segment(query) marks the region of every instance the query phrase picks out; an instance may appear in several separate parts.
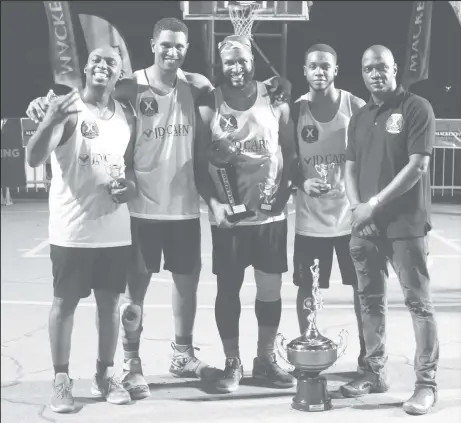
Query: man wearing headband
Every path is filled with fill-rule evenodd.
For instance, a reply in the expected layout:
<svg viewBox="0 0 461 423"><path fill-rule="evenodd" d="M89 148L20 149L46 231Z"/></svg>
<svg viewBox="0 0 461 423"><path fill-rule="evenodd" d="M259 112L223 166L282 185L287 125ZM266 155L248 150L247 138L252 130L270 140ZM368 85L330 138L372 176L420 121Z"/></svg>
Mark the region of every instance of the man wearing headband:
<svg viewBox="0 0 461 423"><path fill-rule="evenodd" d="M199 107L197 123L196 183L200 194L209 206L213 245L213 273L217 275L218 290L215 305L215 315L226 358L224 375L217 381L216 389L221 392L232 392L238 389L243 372L239 349L239 322L241 307L239 295L247 266L253 266L257 288L255 311L258 323L257 355L253 363L253 377L260 379L269 386L287 388L294 386L296 379L277 365L274 352L274 342L281 316L281 274L287 271L287 223L284 209L290 194L291 176L288 172L296 160L293 123L290 118L288 103L272 106L264 84L253 80L254 64L250 40L242 36L228 36L219 46L224 83L205 99ZM225 145L235 152L232 163L238 197L255 214L235 223L232 218L233 211L228 203L225 191L218 175L218 168L213 164L220 149ZM262 207L262 200L275 193L275 200L270 211Z"/></svg>

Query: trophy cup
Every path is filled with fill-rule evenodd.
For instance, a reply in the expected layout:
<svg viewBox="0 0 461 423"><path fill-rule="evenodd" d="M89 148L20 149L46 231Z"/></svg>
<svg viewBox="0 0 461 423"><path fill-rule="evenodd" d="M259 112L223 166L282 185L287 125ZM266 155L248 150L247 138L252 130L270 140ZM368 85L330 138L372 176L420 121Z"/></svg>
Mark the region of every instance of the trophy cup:
<svg viewBox="0 0 461 423"><path fill-rule="evenodd" d="M267 211L271 211L275 200L275 195L277 191L277 185L274 180L275 179L270 178L266 178L264 182L259 183L260 195L260 199L262 201L260 206L261 210Z"/></svg>
<svg viewBox="0 0 461 423"><path fill-rule="evenodd" d="M317 411L331 410L331 401L327 389L327 381L325 377L319 376L320 372L332 366L344 352L346 348L347 332L343 330L339 333L340 340L339 345L320 334L316 326L316 312L324 306L319 287L319 259L314 259L314 265L310 267L313 277L312 296L304 300L303 309L308 312L308 327L303 335L291 341L286 348L288 361L294 366L299 375L296 394L291 405L296 410L312 412Z"/></svg>
<svg viewBox="0 0 461 423"><path fill-rule="evenodd" d="M332 185L330 182L332 173L333 175L336 165L336 163L332 163L328 164L320 163L322 164L316 164L315 167L316 172L319 174L322 180L327 187L328 188L319 190L323 193L325 193L332 189Z"/></svg>
<svg viewBox="0 0 461 423"><path fill-rule="evenodd" d="M248 210L246 205L240 202L238 192L236 180L237 180L236 170L233 164L239 153L237 145L230 139L231 134L227 133L225 137L213 140L209 150L209 161L217 168L217 173L225 193L227 201L231 208L233 213L227 217L229 222L234 223L244 219L255 215L255 211Z"/></svg>
<svg viewBox="0 0 461 423"><path fill-rule="evenodd" d="M108 163L105 168L108 174L112 179L109 184L110 189L116 189L120 188L120 185L118 181L120 179L124 176L124 171L126 166L124 164L116 163Z"/></svg>

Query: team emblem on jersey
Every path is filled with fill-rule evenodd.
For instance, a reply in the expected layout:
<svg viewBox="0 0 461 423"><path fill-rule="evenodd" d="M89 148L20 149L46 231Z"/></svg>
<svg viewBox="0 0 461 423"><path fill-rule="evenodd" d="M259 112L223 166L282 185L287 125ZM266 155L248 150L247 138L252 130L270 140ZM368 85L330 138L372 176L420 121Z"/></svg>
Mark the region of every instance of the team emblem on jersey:
<svg viewBox="0 0 461 423"><path fill-rule="evenodd" d="M83 121L81 127L81 132L84 137L89 139L93 139L99 136L99 129L95 121Z"/></svg>
<svg viewBox="0 0 461 423"><path fill-rule="evenodd" d="M89 155L87 154L80 154L78 158L78 161L79 165L84 166L88 165L90 161L89 159Z"/></svg>
<svg viewBox="0 0 461 423"><path fill-rule="evenodd" d="M302 128L301 135L302 139L306 142L308 143L312 143L319 140L318 139L319 133L318 128L314 125L306 125Z"/></svg>
<svg viewBox="0 0 461 423"><path fill-rule="evenodd" d="M403 128L403 118L402 114L392 114L388 119L386 122L385 127L386 131L391 134L397 134L401 132Z"/></svg>
<svg viewBox="0 0 461 423"><path fill-rule="evenodd" d="M146 98L142 98L140 104L140 109L142 114L146 116L152 116L157 113L158 113L158 104L155 99L154 97L150 97Z"/></svg>
<svg viewBox="0 0 461 423"><path fill-rule="evenodd" d="M222 115L221 114L219 123L221 128L224 132L234 132L238 127L237 121L234 115Z"/></svg>

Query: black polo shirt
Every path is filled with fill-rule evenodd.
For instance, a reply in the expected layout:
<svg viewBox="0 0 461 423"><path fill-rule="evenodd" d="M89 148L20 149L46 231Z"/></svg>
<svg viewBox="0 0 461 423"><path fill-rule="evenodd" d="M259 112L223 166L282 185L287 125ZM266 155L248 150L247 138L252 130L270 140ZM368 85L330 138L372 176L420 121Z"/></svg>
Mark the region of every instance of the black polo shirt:
<svg viewBox="0 0 461 423"><path fill-rule="evenodd" d="M352 117L348 129L348 145L346 159L357 163L357 178L360 201L366 202L386 187L409 161L409 156L415 154L431 155L435 137L435 118L432 107L426 99L408 92L399 86L388 101L380 106L376 105L372 99ZM429 172L426 172L413 188L378 211L375 221L381 232L391 238L417 237L425 235L431 226L430 217L431 193Z"/></svg>

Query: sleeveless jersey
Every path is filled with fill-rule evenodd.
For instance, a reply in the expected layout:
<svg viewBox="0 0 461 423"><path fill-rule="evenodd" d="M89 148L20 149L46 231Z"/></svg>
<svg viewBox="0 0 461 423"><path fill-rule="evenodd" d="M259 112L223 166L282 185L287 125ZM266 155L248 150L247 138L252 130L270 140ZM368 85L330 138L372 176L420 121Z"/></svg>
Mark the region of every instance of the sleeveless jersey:
<svg viewBox="0 0 461 423"><path fill-rule="evenodd" d="M264 84L257 81L257 97L253 106L245 111L238 111L231 108L224 102L221 89L217 88L214 93L216 110L211 123L213 141L222 138L230 138L239 151L236 161L233 165L234 171L230 177L235 178L234 184L238 194L240 204L245 204L249 210L253 210L257 214L241 221L236 225L257 225L282 220L286 218L285 212L275 215L265 214L260 208L267 180L272 180L277 188L280 181L283 165L283 161L279 139L279 120L272 106ZM217 190L219 200L223 203L228 203L226 193L218 173L218 168L209 163L209 172ZM209 212L210 224L216 224L213 213Z"/></svg>
<svg viewBox="0 0 461 423"><path fill-rule="evenodd" d="M310 111L308 103L309 93L299 98L299 116L297 126L297 136L302 173L305 178L322 178L316 169L316 165L335 163L333 168L329 170L332 174L328 181L332 184L332 189L318 197L311 197L302 190L297 190L296 199L296 223L295 230L297 234L318 237L331 237L347 235L351 233L349 203L345 192L344 179L345 157L347 142L347 129L352 113L350 98L353 94L340 89L340 104L337 114L330 122L322 123L315 120Z"/></svg>
<svg viewBox="0 0 461 423"><path fill-rule="evenodd" d="M113 202L107 190L107 186L112 179L109 173L109 165L124 165L124 155L130 140L130 129L121 105L115 100L115 113L109 120L98 119L80 99L77 106L83 111L78 113L77 124L73 133L65 143L57 147L51 155L52 177L49 195L49 238L50 244L67 247L95 248L131 245L130 218L127 204L117 204Z"/></svg>
<svg viewBox="0 0 461 423"><path fill-rule="evenodd" d="M151 90L144 71L136 71L138 87L148 87L141 93L138 89L137 102L137 137L134 154L134 169L137 180L138 195L129 204L130 214L135 217L148 219L169 220L179 220L196 218L200 216L200 205L198 192L195 185L194 168L194 155L195 117L194 103L190 85L182 71L178 70L176 87L167 95L158 95Z"/></svg>

